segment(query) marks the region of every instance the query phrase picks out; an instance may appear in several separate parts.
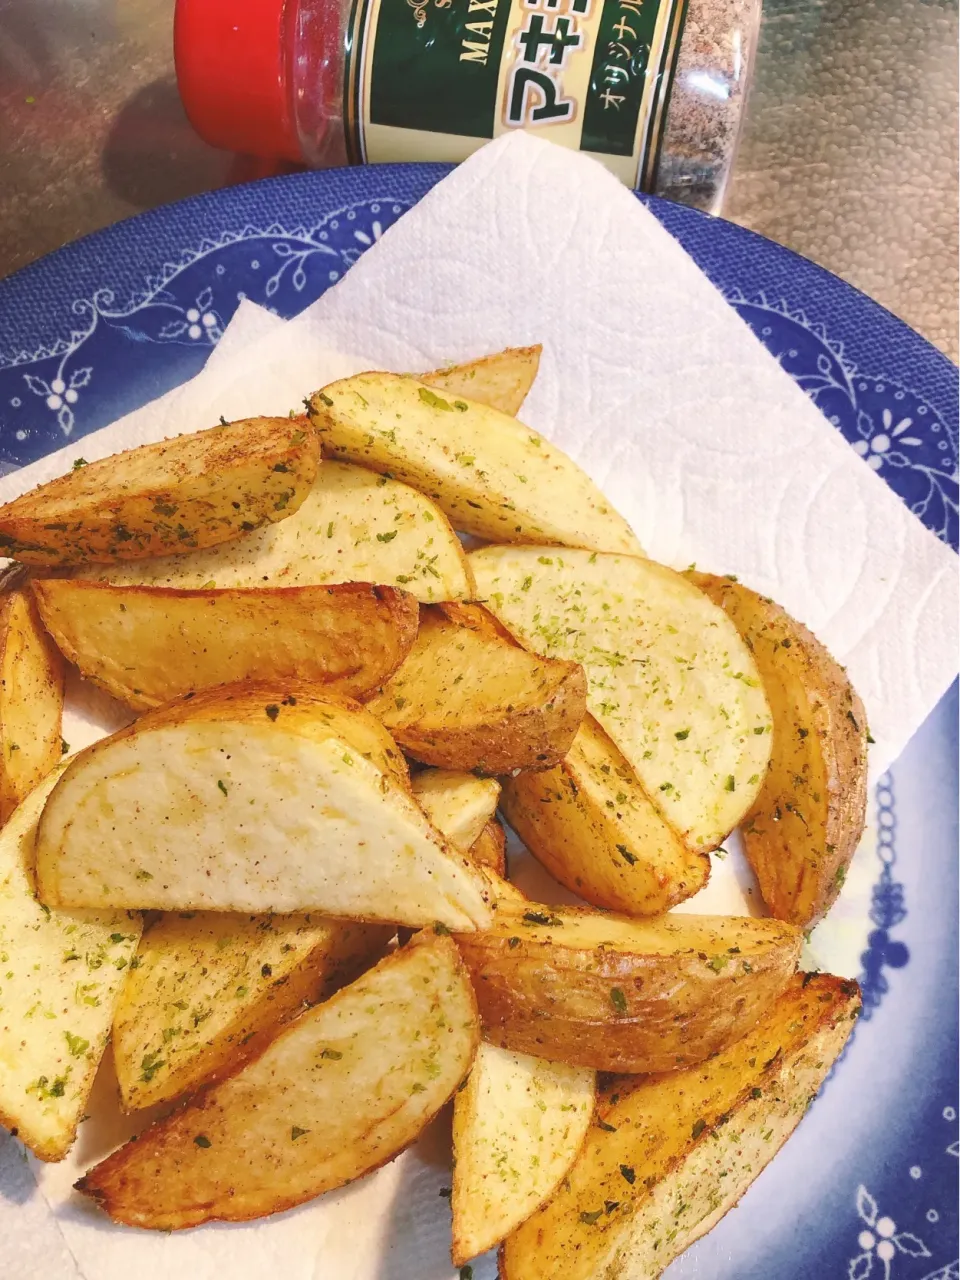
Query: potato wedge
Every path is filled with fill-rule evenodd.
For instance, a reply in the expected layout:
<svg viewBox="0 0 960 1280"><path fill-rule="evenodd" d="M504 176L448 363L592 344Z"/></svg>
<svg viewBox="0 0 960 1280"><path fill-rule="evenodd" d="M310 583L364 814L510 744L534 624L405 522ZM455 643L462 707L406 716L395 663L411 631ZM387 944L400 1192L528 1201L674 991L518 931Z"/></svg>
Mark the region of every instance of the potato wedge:
<svg viewBox="0 0 960 1280"><path fill-rule="evenodd" d="M125 561L213 546L293 514L306 496L317 473L320 453L316 437L303 423L285 418L256 417L136 448L79 467L0 507L0 552L24 563L44 566Z"/></svg>
<svg viewBox="0 0 960 1280"><path fill-rule="evenodd" d="M414 796L434 826L454 845L463 852L469 852L495 813L500 793L500 785L495 779L478 777L463 771L436 769L426 769L414 776L411 783Z"/></svg>
<svg viewBox="0 0 960 1280"><path fill-rule="evenodd" d="M123 1107L132 1111L173 1099L260 1052L276 1027L353 977L387 945L393 928L306 915L242 916L229 913L166 913L145 931L137 956L137 967L131 971L118 1001L113 1024L113 1054Z"/></svg>
<svg viewBox="0 0 960 1280"><path fill-rule="evenodd" d="M408 754L423 762L441 767L501 774L524 768L544 769L554 766L567 752L585 712L585 683L582 670L575 663L539 659L514 645L451 622L439 611L421 610L419 635L407 660L368 705Z"/></svg>
<svg viewBox="0 0 960 1280"><path fill-rule="evenodd" d="M123 911L52 911L39 905L34 894L33 851L38 819L48 794L59 776L59 769L48 776L15 811L0 834L0 1123L12 1131L43 1161L62 1160L73 1143L110 1030L114 1006L140 938L141 918Z"/></svg>
<svg viewBox="0 0 960 1280"><path fill-rule="evenodd" d="M773 715L772 758L764 785L741 828L745 853L756 875L763 899L773 915L808 928L822 917L839 894L864 828L867 798L867 720L863 706L845 671L806 627L792 619L780 606L729 578L690 572L687 576L729 615L753 653Z"/></svg>
<svg viewBox="0 0 960 1280"><path fill-rule="evenodd" d="M770 755L770 712L753 658L730 619L683 575L639 557L591 555L575 550L546 554L538 547L486 547L470 554L479 595L503 625L528 648L543 655L581 662L588 680L587 706L623 755L665 820L678 831L692 850L708 850L717 846L751 807L762 786Z"/></svg>
<svg viewBox="0 0 960 1280"><path fill-rule="evenodd" d="M700 1062L744 1034L783 991L796 968L803 939L801 931L778 920L677 914L642 921L591 910L526 903L514 909L502 904L491 927L457 938L474 981L486 1040L515 1051L604 1071L635 1073L666 1071Z"/></svg>
<svg viewBox="0 0 960 1280"><path fill-rule="evenodd" d="M479 869L488 887L490 898L490 907L495 913L505 907L507 912L515 915L518 910L522 910L530 905L529 900L520 888L488 865L480 865Z"/></svg>
<svg viewBox="0 0 960 1280"><path fill-rule="evenodd" d="M138 955L138 966L125 985L114 1022L113 1051L123 1104L130 1111L174 1098L259 1051L275 1029L306 1004L322 1000L373 958L388 943L392 928L306 915L236 915L228 912L167 913L146 931ZM479 820L495 811L500 786L495 781L439 770L426 770L412 779L413 792L440 834L475 859L470 838ZM502 885L491 883L491 897L502 894Z"/></svg>
<svg viewBox="0 0 960 1280"><path fill-rule="evenodd" d="M14 589L0 596L0 826L16 807L60 761L62 753L62 718L64 687L64 666L61 656L45 631L29 590Z"/></svg>
<svg viewBox="0 0 960 1280"><path fill-rule="evenodd" d="M309 1010L284 1028L261 1055L231 1077L204 1091L183 1109L157 1123L87 1173L76 1187L96 1199L113 1219L136 1226L170 1230L214 1220L244 1221L284 1210L355 1179L386 1163L411 1143L457 1088L477 1051L479 1029L473 993L452 941L430 930L418 937L326 1002Z"/></svg>
<svg viewBox="0 0 960 1280"><path fill-rule="evenodd" d="M143 584L187 589L327 585L349 582L365 582L400 587L425 603L469 597L474 589L462 545L440 509L415 489L362 467L326 461L297 512L288 519L214 549L114 566L97 571L84 570L84 576L121 585Z"/></svg>
<svg viewBox="0 0 960 1280"><path fill-rule="evenodd" d="M562 884L595 906L637 916L661 914L705 886L711 866L708 854L689 849L658 812L629 765L592 716L586 716L565 759L551 771L527 772L504 780L501 804L504 816L537 859Z"/></svg>
<svg viewBox="0 0 960 1280"><path fill-rule="evenodd" d="M491 911L496 911L503 900L513 903L526 901L525 895L505 879L505 870L489 863L480 855L493 856L485 847L477 850L488 827L497 826L505 846L505 838L494 818L486 823L478 839L468 844L463 841L475 828L479 805L489 809L491 798L495 809L495 797L499 792L499 784L493 779L478 779L474 775L455 771L427 769L413 777L412 786L418 802L438 831L456 847L467 853L485 887L487 902ZM428 779L426 796L417 795L417 786L421 778ZM497 791L476 792L470 783L480 783L484 788L493 784ZM401 942L408 939L413 931L401 929L399 935Z"/></svg>
<svg viewBox="0 0 960 1280"><path fill-rule="evenodd" d="M486 608L472 601L441 602L438 606L440 612L451 622L468 628L489 639L499 639L515 646L519 645L512 635Z"/></svg>
<svg viewBox="0 0 960 1280"><path fill-rule="evenodd" d="M504 830L500 822L493 818L484 827L477 839L470 848L470 855L473 861L496 872L501 877L505 877L507 872L506 859L506 839Z"/></svg>
<svg viewBox="0 0 960 1280"><path fill-rule="evenodd" d="M512 417L517 415L537 375L543 345L536 345L506 349L470 362L419 375L419 381L449 396L456 397L465 396L494 408Z"/></svg>
<svg viewBox="0 0 960 1280"><path fill-rule="evenodd" d="M417 799L431 821L445 838L468 854L486 887L489 909L495 913L504 901L509 904L526 903L526 895L506 879L505 833L494 815L501 785L496 780L454 770L426 769L413 776L411 785ZM476 829L477 822L485 812L490 815L474 840L468 843L467 839Z"/></svg>
<svg viewBox="0 0 960 1280"><path fill-rule="evenodd" d="M332 699L315 686L293 682L221 686L168 704L76 755L49 797L37 833L37 873L41 899L50 905L84 906L105 904L163 910L203 910L281 913L316 911L328 915L414 925L438 921L451 928L470 928L488 920L485 883L467 855L460 854L432 827L410 793L403 761L388 734L360 705Z"/></svg>
<svg viewBox="0 0 960 1280"><path fill-rule="evenodd" d="M418 629L418 606L413 596L394 588L354 584L309 587L185 590L146 586L119 586L77 579L51 579L34 582L32 589L45 625L62 652L95 684L139 711L158 706L183 693L247 679L301 678L324 686L330 693L362 698L369 695L394 673L411 650Z"/></svg>
<svg viewBox="0 0 960 1280"><path fill-rule="evenodd" d="M499 1243L550 1197L573 1164L592 1119L595 1099L595 1072L549 1062L481 1043L466 1083L455 1095L453 1118L454 1169L451 1202L453 1221L452 1260L457 1267Z"/></svg>
<svg viewBox="0 0 960 1280"><path fill-rule="evenodd" d="M536 432L499 410L465 397L446 398L413 377L372 371L330 384L311 397L308 411L325 455L383 471L417 487L438 503L456 529L500 542L517 541L578 546L593 550L639 553L639 545L631 530L585 473L575 463Z"/></svg>
<svg viewBox="0 0 960 1280"><path fill-rule="evenodd" d="M637 1081L615 1080L598 1110L601 1125L591 1129L576 1161L554 1198L508 1237L499 1255L502 1280L656 1280L674 1259L711 1228L732 1208L798 1125L849 1037L861 1004L857 984L826 975L797 975L780 998L743 1038L701 1066Z"/></svg>

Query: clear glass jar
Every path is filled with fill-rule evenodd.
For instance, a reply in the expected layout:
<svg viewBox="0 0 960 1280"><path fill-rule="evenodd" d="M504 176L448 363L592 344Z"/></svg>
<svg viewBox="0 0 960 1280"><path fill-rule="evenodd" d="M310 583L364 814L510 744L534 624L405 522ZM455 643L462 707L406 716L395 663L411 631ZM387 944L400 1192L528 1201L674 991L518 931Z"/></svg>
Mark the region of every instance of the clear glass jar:
<svg viewBox="0 0 960 1280"><path fill-rule="evenodd" d="M283 157L317 167L354 163L405 160L459 161L494 137L519 127L594 156L627 184L714 212L720 209L737 145L758 31L762 0L244 0L177 0L175 47L181 95L195 129L210 142L233 150Z"/></svg>
<svg viewBox="0 0 960 1280"><path fill-rule="evenodd" d="M654 191L658 195L714 213L721 212L728 181L736 157L760 27L762 0L690 0L681 42Z"/></svg>

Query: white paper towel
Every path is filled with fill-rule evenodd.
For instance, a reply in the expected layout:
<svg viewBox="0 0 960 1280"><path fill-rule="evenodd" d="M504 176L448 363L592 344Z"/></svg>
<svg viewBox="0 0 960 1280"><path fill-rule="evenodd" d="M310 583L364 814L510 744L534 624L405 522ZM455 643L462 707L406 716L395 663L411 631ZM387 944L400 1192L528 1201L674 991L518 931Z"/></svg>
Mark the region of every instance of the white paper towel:
<svg viewBox="0 0 960 1280"><path fill-rule="evenodd" d="M890 764L946 688L956 669L956 558L904 506L828 424L657 221L596 164L520 134L490 145L459 168L384 236L335 288L288 325L244 303L201 376L143 409L0 482L0 502L66 469L80 453L89 460L140 443L257 413L284 414L325 381L370 367L417 371L516 344L543 342L542 370L522 416L579 461L632 523L649 554L667 563L731 572L776 598L811 627L849 668L871 718L874 770ZM363 1184L262 1224L214 1226L165 1237L115 1227L68 1195L71 1182L93 1157L83 1139L68 1163L42 1169L40 1182L86 1280L114 1280L134 1269L139 1280L216 1276L226 1268L239 1280L275 1272L303 1280L447 1280L447 1209L437 1190L450 1177L427 1143ZM122 719L122 709L76 686L64 735L75 747ZM717 866L702 910L740 910L750 905L742 866L732 859ZM95 1111L114 1115L109 1064L102 1073ZM496 1274L490 1259L474 1267L477 1280Z"/></svg>

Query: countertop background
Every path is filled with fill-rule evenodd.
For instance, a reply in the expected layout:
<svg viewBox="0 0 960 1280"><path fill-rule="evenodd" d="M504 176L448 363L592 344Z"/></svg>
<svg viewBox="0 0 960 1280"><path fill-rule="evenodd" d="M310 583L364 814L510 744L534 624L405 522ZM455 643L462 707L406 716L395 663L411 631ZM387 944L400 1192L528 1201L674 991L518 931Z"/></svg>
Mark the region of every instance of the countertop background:
<svg viewBox="0 0 960 1280"><path fill-rule="evenodd" d="M837 273L884 304L956 361L958 354L958 0L767 0L745 132L724 213L734 220L779 241ZM184 117L174 81L171 41L173 0L0 0L0 277L80 235L161 203L277 170L256 161L212 150L199 140Z"/></svg>

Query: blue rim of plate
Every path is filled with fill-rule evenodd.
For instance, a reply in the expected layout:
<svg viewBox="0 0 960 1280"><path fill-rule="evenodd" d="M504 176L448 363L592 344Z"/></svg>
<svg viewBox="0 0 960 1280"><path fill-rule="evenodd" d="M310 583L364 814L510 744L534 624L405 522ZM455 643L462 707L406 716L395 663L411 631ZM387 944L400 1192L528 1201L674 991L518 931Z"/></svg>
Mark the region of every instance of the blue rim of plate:
<svg viewBox="0 0 960 1280"><path fill-rule="evenodd" d="M820 1280L957 1280L957 1112L957 688L955 684L877 790L878 868L860 966L866 1013L839 1069L789 1144L723 1222L668 1270L678 1280ZM392 165L293 175L210 193L143 214L75 242L0 282L0 473L11 471L95 430L192 376L202 367L243 296L290 318L332 286L371 244L450 170L444 165ZM652 197L639 197L686 249L755 333L855 449L935 535L957 550L958 370L945 357L878 304L807 260L740 227Z"/></svg>

